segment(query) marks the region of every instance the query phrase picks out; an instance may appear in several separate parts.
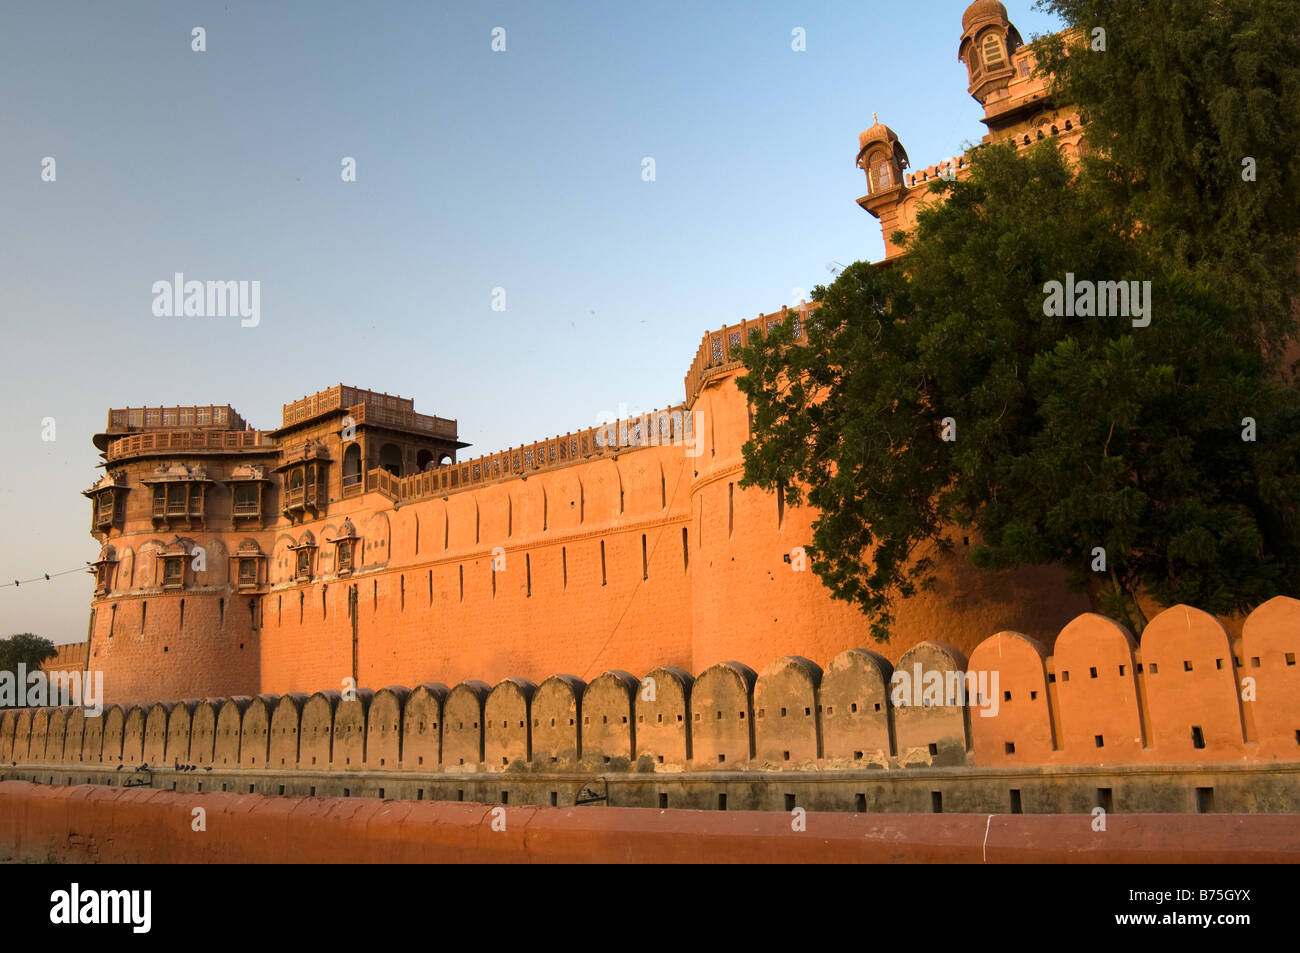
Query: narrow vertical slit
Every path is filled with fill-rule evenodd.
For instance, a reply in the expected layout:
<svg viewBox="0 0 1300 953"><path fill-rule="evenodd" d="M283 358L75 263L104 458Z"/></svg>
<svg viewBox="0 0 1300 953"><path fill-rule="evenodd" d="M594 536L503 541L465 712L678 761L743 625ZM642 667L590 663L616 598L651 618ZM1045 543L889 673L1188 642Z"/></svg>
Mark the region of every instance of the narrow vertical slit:
<svg viewBox="0 0 1300 953"><path fill-rule="evenodd" d="M728 535L731 539L734 534L734 482L729 482L728 487Z"/></svg>

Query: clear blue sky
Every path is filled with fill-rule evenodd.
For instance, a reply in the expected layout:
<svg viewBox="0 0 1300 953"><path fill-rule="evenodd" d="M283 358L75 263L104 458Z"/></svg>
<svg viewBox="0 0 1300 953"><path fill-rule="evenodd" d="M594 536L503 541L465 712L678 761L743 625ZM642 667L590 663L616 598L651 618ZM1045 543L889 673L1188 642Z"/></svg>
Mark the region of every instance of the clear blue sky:
<svg viewBox="0 0 1300 953"><path fill-rule="evenodd" d="M683 377L704 331L778 309L795 291L828 281L827 264L883 257L878 223L854 204L866 185L855 165L856 137L876 113L897 132L917 167L949 157L984 133L956 54L965 2L499 3L7 2L0 35L0 314L4 335L0 581L74 568L96 557L83 491L101 474L91 441L112 405L230 403L256 428L278 427L282 403L340 382L413 397L418 411L456 418L473 455L595 424L603 411L662 407L683 399ZM0 591L0 635L29 630L63 643L85 638L91 579L76 575ZM151 286L179 271L189 278L261 281L261 324L244 329L237 318L155 318ZM1007 4L1024 38L1061 26L1026 3ZM342 157L356 157L357 182L340 181ZM207 52L191 51L192 27L205 27ZM57 181L41 182L43 157L55 157ZM491 51L492 28L506 28L506 52ZM506 311L492 311L492 288L506 289ZM56 441L41 441L44 417L56 419ZM642 181L642 158L655 159L656 181ZM794 28L806 31L806 52L791 50Z"/></svg>

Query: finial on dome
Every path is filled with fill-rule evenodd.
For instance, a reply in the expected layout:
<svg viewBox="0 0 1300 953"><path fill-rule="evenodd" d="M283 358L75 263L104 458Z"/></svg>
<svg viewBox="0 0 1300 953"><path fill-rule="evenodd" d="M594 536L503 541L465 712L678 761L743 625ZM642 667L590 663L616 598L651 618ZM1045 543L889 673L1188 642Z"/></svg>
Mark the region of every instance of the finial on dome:
<svg viewBox="0 0 1300 953"><path fill-rule="evenodd" d="M877 113L873 110L873 124L879 124Z"/></svg>

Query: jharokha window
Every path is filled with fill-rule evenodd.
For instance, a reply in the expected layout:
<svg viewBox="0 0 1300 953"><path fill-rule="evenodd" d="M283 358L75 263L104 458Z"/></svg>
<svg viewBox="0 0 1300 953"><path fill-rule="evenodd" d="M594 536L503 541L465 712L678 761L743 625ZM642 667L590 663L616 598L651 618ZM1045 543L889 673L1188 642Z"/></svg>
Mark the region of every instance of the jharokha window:
<svg viewBox="0 0 1300 953"><path fill-rule="evenodd" d="M987 33L981 42L981 51L985 66L990 70L1001 68L1006 65L1003 44L1001 38L994 32Z"/></svg>
<svg viewBox="0 0 1300 953"><path fill-rule="evenodd" d="M344 540L337 543L337 570L339 573L350 572L352 568L353 543L349 540Z"/></svg>
<svg viewBox="0 0 1300 953"><path fill-rule="evenodd" d="M260 515L259 486L254 483L236 484L234 491L234 512L236 516L250 516L255 517Z"/></svg>
<svg viewBox="0 0 1300 953"><path fill-rule="evenodd" d="M239 559L238 566L238 585L241 587L252 587L257 585L258 570L257 569L257 560L252 558Z"/></svg>
<svg viewBox="0 0 1300 953"><path fill-rule="evenodd" d="M310 550L306 548L297 550L296 557L296 575L300 578L310 577Z"/></svg>
<svg viewBox="0 0 1300 953"><path fill-rule="evenodd" d="M166 557L164 561L163 588L182 588L184 579L184 557Z"/></svg>

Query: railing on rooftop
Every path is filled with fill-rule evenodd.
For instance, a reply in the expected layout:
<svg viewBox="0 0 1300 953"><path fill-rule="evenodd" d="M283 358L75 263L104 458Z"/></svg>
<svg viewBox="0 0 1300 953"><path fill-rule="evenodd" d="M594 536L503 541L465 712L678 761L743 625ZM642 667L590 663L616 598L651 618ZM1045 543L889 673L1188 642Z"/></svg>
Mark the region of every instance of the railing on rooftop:
<svg viewBox="0 0 1300 953"><path fill-rule="evenodd" d="M113 440L108 444L107 457L109 461L142 454L170 452L262 450L275 447L274 442L266 432L249 430L235 431L211 430L174 430L133 434Z"/></svg>
<svg viewBox="0 0 1300 953"><path fill-rule="evenodd" d="M414 412L412 399L346 386L341 384L282 406L283 427L288 427L328 412L345 409L360 423L368 421L373 424L407 430L423 432L455 440L457 421Z"/></svg>
<svg viewBox="0 0 1300 953"><path fill-rule="evenodd" d="M602 425L451 464L433 467L420 473L400 478L381 468L367 471L364 490L383 493L396 501L407 502L507 479L578 461L612 456L649 446L684 445L699 438L694 434L692 419L684 404ZM351 487L344 487L344 495L350 495Z"/></svg>
<svg viewBox="0 0 1300 953"><path fill-rule="evenodd" d="M740 364L733 356L733 350L747 343L755 336L765 338L769 330L790 317L794 320L794 340L801 343L805 340L803 329L809 311L817 307L816 303L804 303L794 309L785 307L779 312L744 321L705 334L685 378L686 406L692 406L706 380L716 375L733 369Z"/></svg>
<svg viewBox="0 0 1300 953"><path fill-rule="evenodd" d="M228 405L122 408L108 410L107 433L116 433L137 430L208 427L226 430L243 431L248 427L243 418Z"/></svg>

